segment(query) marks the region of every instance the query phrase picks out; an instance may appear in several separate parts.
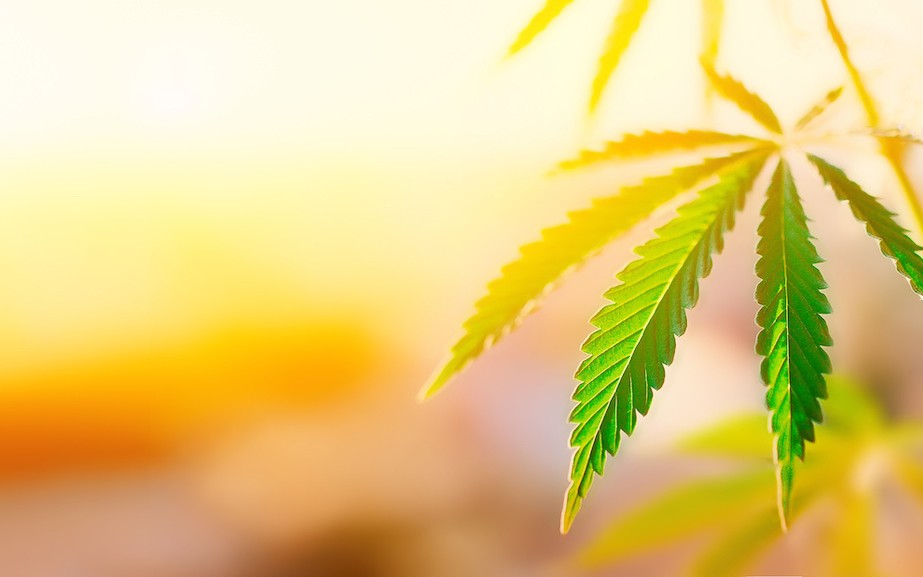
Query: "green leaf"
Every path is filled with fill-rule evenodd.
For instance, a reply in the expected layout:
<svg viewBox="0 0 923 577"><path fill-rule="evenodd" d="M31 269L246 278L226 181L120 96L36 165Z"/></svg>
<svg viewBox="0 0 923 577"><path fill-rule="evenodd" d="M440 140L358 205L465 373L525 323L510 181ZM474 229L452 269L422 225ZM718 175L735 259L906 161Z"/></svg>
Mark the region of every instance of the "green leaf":
<svg viewBox="0 0 923 577"><path fill-rule="evenodd" d="M854 216L860 221L864 223L869 234L878 239L882 253L895 262L898 272L906 278L915 292L923 297L923 259L919 254L921 247L914 242L894 219L894 214L889 211L875 198L867 193L857 184L848 178L841 169L814 155L809 155L810 160L817 168L825 182L831 187L839 200L848 202Z"/></svg>
<svg viewBox="0 0 923 577"><path fill-rule="evenodd" d="M724 20L724 0L702 0L702 44L701 59L713 65L716 62L720 47L721 34Z"/></svg>
<svg viewBox="0 0 923 577"><path fill-rule="evenodd" d="M597 109L605 89L639 27L648 9L650 0L622 0L604 49L592 87L589 109L591 115Z"/></svg>
<svg viewBox="0 0 923 577"><path fill-rule="evenodd" d="M729 458L758 459L768 459L767 449L772 439L764 414L746 414L729 418L713 426L694 433L681 440L678 447L681 453L689 455Z"/></svg>
<svg viewBox="0 0 923 577"><path fill-rule="evenodd" d="M544 230L541 240L522 246L519 259L503 267L500 276L488 284L488 293L476 303L476 312L464 324L464 334L452 348L447 360L439 367L421 391L421 399L429 398L443 387L472 360L518 325L525 316L536 308L538 302L562 276L594 255L604 246L650 216L658 207L710 177L732 168L756 154L765 154L765 149L757 149L674 169L670 174L646 179L639 185L623 188L618 194L595 200L591 207L570 213L569 222Z"/></svg>
<svg viewBox="0 0 923 577"><path fill-rule="evenodd" d="M840 97L843 91L843 87L839 87L828 92L822 100L816 104L803 116L799 119L795 126L796 130L802 130L805 128L825 111L832 104Z"/></svg>
<svg viewBox="0 0 923 577"><path fill-rule="evenodd" d="M727 476L693 481L671 490L620 518L577 555L576 563L583 568L592 569L700 534L743 517L749 517L762 510L764 502L772 499L774 491L774 478L771 469L761 469Z"/></svg>
<svg viewBox="0 0 923 577"><path fill-rule="evenodd" d="M702 66L710 83L720 95L734 103L740 110L747 114L757 122L776 134L782 133L782 128L775 114L766 102L757 95L749 90L739 81L728 75L720 75L709 62L702 60Z"/></svg>
<svg viewBox="0 0 923 577"><path fill-rule="evenodd" d="M633 158L712 146L765 142L751 136L701 130L692 130L684 132L667 131L661 132L644 132L640 134L626 134L620 140L606 142L602 150L585 150L580 152L577 158L561 162L558 167L564 170L581 168L600 163L614 161L625 158Z"/></svg>
<svg viewBox="0 0 923 577"><path fill-rule="evenodd" d="M764 357L761 368L762 381L769 387L766 398L771 414L771 428L775 436L775 453L779 490L779 509L783 527L787 527L789 517L796 458L804 459L805 441L814 441L814 423L823 421L819 400L827 396L824 374L831 371L829 358L823 348L832 344L827 326L821 315L831 312L830 305L821 291L826 285L815 264L821 261L811 241L806 218L793 180L785 161L781 160L771 182L762 212L763 219L758 229L760 239L756 250L760 256L755 270L761 280L755 295L761 307L756 319L761 330L757 340L757 352Z"/></svg>
<svg viewBox="0 0 923 577"><path fill-rule="evenodd" d="M508 57L516 54L526 47L558 17L567 6L571 4L574 0L548 0L544 6L530 21L527 25L520 33L509 49L508 53Z"/></svg>
<svg viewBox="0 0 923 577"><path fill-rule="evenodd" d="M698 280L711 272L712 254L722 249L724 232L732 228L736 214L769 154L765 153L724 174L718 183L700 192L698 198L681 207L676 218L657 231L657 237L637 249L640 258L630 264L616 276L622 283L604 294L613 303L602 308L590 321L597 329L588 338L582 348L588 355L575 375L580 382L573 395L577 405L570 418L576 425L570 443L576 450L572 460L571 479L562 517L562 531L568 531L591 485L594 475L603 473L606 452L613 456L618 448L621 432L632 434L639 414L648 413L653 390L660 388L664 380L664 366L672 363L676 336L684 333L686 326L685 310L695 305L698 297Z"/></svg>

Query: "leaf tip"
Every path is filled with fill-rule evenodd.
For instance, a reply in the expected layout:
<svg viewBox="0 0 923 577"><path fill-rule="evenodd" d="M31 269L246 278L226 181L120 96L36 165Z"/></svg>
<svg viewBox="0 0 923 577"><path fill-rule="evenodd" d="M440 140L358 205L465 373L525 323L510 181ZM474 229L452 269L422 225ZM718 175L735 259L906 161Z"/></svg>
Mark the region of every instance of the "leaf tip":
<svg viewBox="0 0 923 577"><path fill-rule="evenodd" d="M452 366L451 358L438 365L436 369L420 389L417 394L417 402L422 403L427 402L439 393L451 379L455 373Z"/></svg>
<svg viewBox="0 0 923 577"><path fill-rule="evenodd" d="M575 518L581 507L583 499L579 494L579 484L573 482L567 492L565 499L561 517L560 531L562 535L566 535L572 527Z"/></svg>
<svg viewBox="0 0 923 577"><path fill-rule="evenodd" d="M791 515L791 500L793 481L793 475L794 471L789 467L782 465L778 469L778 504L778 510L781 529L783 533L787 533L790 525Z"/></svg>

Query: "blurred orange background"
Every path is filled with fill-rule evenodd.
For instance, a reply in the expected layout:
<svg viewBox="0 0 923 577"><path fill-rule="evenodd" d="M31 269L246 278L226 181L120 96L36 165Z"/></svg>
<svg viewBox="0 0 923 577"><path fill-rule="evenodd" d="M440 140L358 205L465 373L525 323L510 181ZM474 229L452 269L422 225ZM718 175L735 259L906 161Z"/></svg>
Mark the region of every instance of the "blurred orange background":
<svg viewBox="0 0 923 577"><path fill-rule="evenodd" d="M541 3L536 0L433 2L419 0L308 2L33 0L4 6L0 29L0 398L0 574L24 577L68 576L537 575L560 570L557 561L618 512L691 469L664 454L677 435L738 409L761 408L762 392L753 348L755 211L749 209L710 280L654 409L587 507L586 517L567 539L557 535L558 506L565 484L570 386L588 319L640 231L582 271L530 321L430 405L415 405L415 396L492 275L541 227L651 168L620 167L574 176L545 177L556 161L625 131L706 126L745 131L734 111L706 102L697 62L699 3L657 2L609 91L601 116L590 125L584 117L586 93L613 2L580 1L522 57L501 63L505 47ZM921 415L923 310L841 206L808 196L834 308L835 361L841 370L865 376L899 414ZM845 77L814 2L762 1L730 3L721 62L792 120ZM889 123L923 133L923 40L916 30L923 8L914 0L890 0L871 11L865 2L842 0L834 4ZM886 165L858 145L835 150L870 190L903 210ZM842 127L861 127L861 114L850 104L833 114ZM653 557L644 574L677 571L674 561ZM916 151L910 173L923 184L923 165Z"/></svg>

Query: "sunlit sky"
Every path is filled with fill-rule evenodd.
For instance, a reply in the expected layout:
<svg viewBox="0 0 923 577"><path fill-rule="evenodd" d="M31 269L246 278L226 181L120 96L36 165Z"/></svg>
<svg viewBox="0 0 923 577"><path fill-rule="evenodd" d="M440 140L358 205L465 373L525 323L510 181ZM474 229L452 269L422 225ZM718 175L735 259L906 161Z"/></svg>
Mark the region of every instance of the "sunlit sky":
<svg viewBox="0 0 923 577"><path fill-rule="evenodd" d="M625 130L719 124L748 128L732 113L706 117L696 60L699 2L657 2L606 98L601 116L591 125L584 116L588 85L614 7L609 0L578 1L532 49L512 62L501 62L505 47L540 3L536 0L432 2L427 0L235 1L88 1L33 0L5 5L0 25L0 244L0 343L6 351L0 373L186 335L222 322L345 314L388 321L437 314L440 296L460 285L467 295L484 280L469 277L495 268L527 231L589 195L563 182L543 179L547 167L573 151ZM789 121L845 77L823 32L821 14L811 2L757 0L731 3L722 63L761 92ZM855 17L856 2L834 2L874 83L897 96L883 103L886 115L914 129L922 121L915 105L923 80L897 81L923 62L917 24L923 20L920 2L888 0L872 19ZM904 54L892 71L880 54ZM484 252L500 242L505 248L486 258Z"/></svg>

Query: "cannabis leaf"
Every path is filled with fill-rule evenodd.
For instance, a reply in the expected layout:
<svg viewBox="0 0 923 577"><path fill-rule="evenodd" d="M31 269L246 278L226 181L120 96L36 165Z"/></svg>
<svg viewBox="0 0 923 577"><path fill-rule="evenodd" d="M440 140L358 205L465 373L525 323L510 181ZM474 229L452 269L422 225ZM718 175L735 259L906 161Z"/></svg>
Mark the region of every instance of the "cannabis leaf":
<svg viewBox="0 0 923 577"><path fill-rule="evenodd" d="M799 119L795 125L795 130L798 131L802 130L812 123L817 118L831 105L840 97L843 91L843 87L838 87L828 92L821 101L816 104L805 114Z"/></svg>
<svg viewBox="0 0 923 577"><path fill-rule="evenodd" d="M430 398L470 362L517 325L562 276L594 255L604 246L647 218L660 206L712 176L733 168L753 154L760 154L760 148L719 158L708 159L698 164L680 167L665 175L646 179L641 184L624 188L618 194L595 200L591 207L570 213L568 222L543 231L541 240L522 246L519 259L503 267L500 276L488 284L488 293L476 303L476 313L464 323L464 334L453 347L448 358L435 372L421 392L421 398Z"/></svg>
<svg viewBox="0 0 923 577"><path fill-rule="evenodd" d="M717 58L719 52L722 29L724 21L724 0L702 0L702 49L700 55L701 60L713 65Z"/></svg>
<svg viewBox="0 0 923 577"><path fill-rule="evenodd" d="M605 91L641 25L651 4L651 0L620 0L618 9L600 57L596 73L592 83L588 111L591 116L597 111ZM700 56L705 62L714 63L718 56L724 17L724 0L702 0L702 40ZM572 4L574 0L547 0L543 6L519 33L507 53L507 57L515 55L530 45L566 8Z"/></svg>
<svg viewBox="0 0 923 577"><path fill-rule="evenodd" d="M720 147L728 154L672 170L671 174L650 178L570 214L567 223L543 231L541 240L522 247L520 258L503 268L464 325L463 334L420 394L430 397L487 348L519 324L564 275L681 194L713 182L679 210L676 218L656 231L656 237L636 250L640 257L616 275L621 283L604 294L611 301L590 320L595 328L581 348L588 355L578 369L571 421L576 425L569 441L574 450L562 519L562 531L568 531L596 476L603 474L607 456L616 454L623 433L631 436L639 416L648 413L654 392L664 384L666 366L672 363L677 339L686 330L686 313L698 300L698 281L710 272L712 255L722 250L724 233L732 228L736 213L769 156L794 143L810 144L808 127L843 94L842 87L830 91L786 131L769 104L732 75L715 70L724 10L724 0L701 0L704 13L700 61L711 88L772 134L766 138L700 129L629 134L559 164L566 171L641 157ZM766 193L759 232L756 297L759 304L757 351L763 358L760 372L765 385L772 437L765 444L774 454L778 514L785 529L798 502L811 500L819 490L804 459L806 443L815 441L815 426L824 420L820 402L827 394L824 377L832 369L825 348L833 344L823 316L831 312L806 216L787 161L780 160ZM923 297L923 259L920 248L880 203L829 162L808 152L808 158L839 199L845 202L916 292ZM905 146L921 142L914 135L880 126L876 105L852 61L826 0L821 0L828 29L870 122L859 135L875 139L893 169L923 231L923 212L900 158ZM594 110L650 6L650 0L622 0L593 87L590 109ZM744 520L735 535L717 543L714 556L702 559L701 571L720 576L750 558L779 526L770 516ZM689 443L688 451L710 451L750 458L764 454L757 443L761 435L740 436L736 424ZM549 0L513 43L511 55L531 43L571 2ZM639 546L654 543L615 532L614 540ZM705 484L699 492L707 503L712 487ZM834 410L826 428L835 428L838 417ZM800 481L795 491L796 466Z"/></svg>
<svg viewBox="0 0 923 577"><path fill-rule="evenodd" d="M620 140L606 142L601 150L582 150L577 158L560 162L559 169L570 170L621 159L642 157L656 154L723 145L768 143L749 135L731 134L705 130L690 130L685 132L667 131L624 135Z"/></svg>
<svg viewBox="0 0 923 577"><path fill-rule="evenodd" d="M848 202L856 219L865 223L869 234L878 239L883 254L894 261L898 272L907 278L913 290L923 297L923 260L918 253L922 248L907 236L907 231L894 221L893 214L846 176L843 170L814 155L809 155L809 159L817 168L826 183L832 188L838 199Z"/></svg>
<svg viewBox="0 0 923 577"><path fill-rule="evenodd" d="M824 13L827 31L844 65L864 111L869 125L873 129L880 129L881 119L876 103L861 74L852 59L848 45L837 24L832 11L827 0L820 0L821 6ZM895 147L892 142L882 141L880 148L882 156L888 161L898 181L899 185L916 225L918 234L923 234L923 205L917 192L905 169L899 147Z"/></svg>
<svg viewBox="0 0 923 577"><path fill-rule="evenodd" d="M639 414L647 414L653 391L660 388L664 380L664 366L672 362L675 349L675 337L684 334L686 326L685 310L694 306L698 297L698 281L710 272L713 253L722 251L724 233L733 227L735 216L769 154L765 153L723 175L717 184L700 192L699 197L679 209L679 216L656 232L658 236L636 250L641 258L628 265L616 278L624 282L604 294L613 303L601 309L590 322L599 329L589 336L581 349L589 355L577 371L578 385L573 396L577 404L570 418L577 425L571 437L571 445L576 448L571 467L571 480L562 517L562 531L568 530L590 487L594 474L603 474L606 452L613 456L618 448L621 432L632 434Z"/></svg>
<svg viewBox="0 0 923 577"><path fill-rule="evenodd" d="M508 56L514 55L529 45L542 32L547 28L549 24L561 14L565 8L573 2L573 0L548 0L544 6L532 19L520 33L509 49Z"/></svg>
<svg viewBox="0 0 923 577"><path fill-rule="evenodd" d="M593 82L589 106L589 110L591 114L595 112L599 104L604 91L612 75L638 29L648 9L650 0L623 0L616 16L599 63L597 74Z"/></svg>
<svg viewBox="0 0 923 577"><path fill-rule="evenodd" d="M784 528L788 524L796 458L804 459L805 441L814 441L813 423L823 421L819 399L827 397L823 374L831 371L830 360L822 347L832 345L828 328L821 315L830 313L830 304L820 290L827 286L815 265L820 259L812 244L805 214L787 164L782 160L775 171L762 212L763 219L758 229L760 240L756 251L761 256L755 270L761 280L755 294L761 307L756 320L762 329L757 340L757 352L764 357L760 373L768 388L767 403L772 413L771 428L776 438L775 450L781 515Z"/></svg>
<svg viewBox="0 0 923 577"><path fill-rule="evenodd" d="M741 110L773 133L782 133L780 122L768 104L756 94L747 89L745 85L730 75L720 74L715 70L711 63L703 59L701 63L703 68L710 83L720 95L732 102Z"/></svg>

